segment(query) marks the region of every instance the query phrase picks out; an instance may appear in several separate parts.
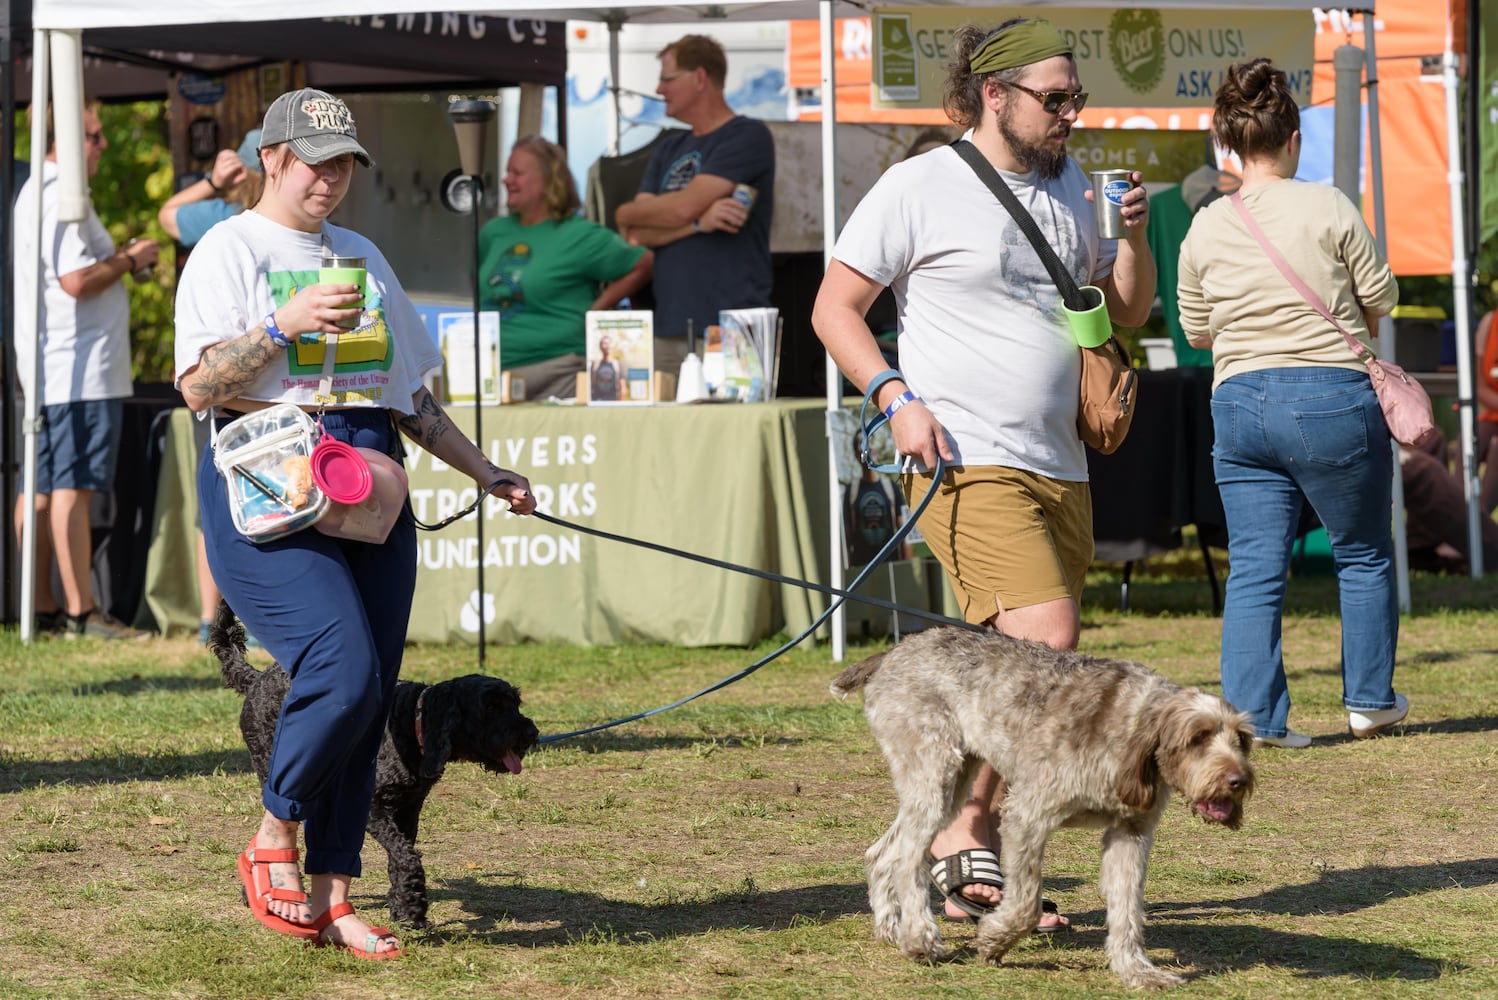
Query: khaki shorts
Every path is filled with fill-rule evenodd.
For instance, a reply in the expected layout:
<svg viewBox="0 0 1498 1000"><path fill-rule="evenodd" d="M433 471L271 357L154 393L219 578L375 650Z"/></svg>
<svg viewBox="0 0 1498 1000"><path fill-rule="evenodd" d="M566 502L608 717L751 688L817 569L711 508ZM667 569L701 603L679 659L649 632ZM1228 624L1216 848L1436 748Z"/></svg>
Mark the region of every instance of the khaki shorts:
<svg viewBox="0 0 1498 1000"><path fill-rule="evenodd" d="M995 466L958 467L947 469L942 484L919 520L921 534L946 571L966 621L981 625L999 612L1071 597L1080 604L1087 569L1093 557L1091 494L1087 483L1061 481L1025 471ZM933 481L929 473L902 474L900 483L912 510L924 499Z"/></svg>

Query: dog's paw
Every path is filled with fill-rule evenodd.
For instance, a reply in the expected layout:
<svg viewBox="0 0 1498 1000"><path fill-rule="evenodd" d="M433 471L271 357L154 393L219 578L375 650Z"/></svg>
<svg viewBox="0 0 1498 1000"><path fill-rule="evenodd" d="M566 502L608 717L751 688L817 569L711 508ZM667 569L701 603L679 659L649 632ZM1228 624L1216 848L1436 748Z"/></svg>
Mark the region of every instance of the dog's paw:
<svg viewBox="0 0 1498 1000"><path fill-rule="evenodd" d="M916 929L902 928L899 937L895 941L904 956L921 961L936 962L943 960L947 953L938 928L934 921L928 918Z"/></svg>
<svg viewBox="0 0 1498 1000"><path fill-rule="evenodd" d="M1129 987L1139 989L1165 989L1180 986L1185 982L1184 978L1148 963L1141 965L1135 965L1128 968L1115 970L1121 980Z"/></svg>

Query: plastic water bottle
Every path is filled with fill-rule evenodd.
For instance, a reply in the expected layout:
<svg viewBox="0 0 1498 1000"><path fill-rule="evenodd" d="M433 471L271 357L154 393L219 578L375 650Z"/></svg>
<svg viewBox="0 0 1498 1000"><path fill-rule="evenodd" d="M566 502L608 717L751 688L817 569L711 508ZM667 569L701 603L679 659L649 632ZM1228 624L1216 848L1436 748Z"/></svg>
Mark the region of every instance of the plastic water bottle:
<svg viewBox="0 0 1498 1000"><path fill-rule="evenodd" d="M678 376L676 400L679 403L693 402L707 398L707 390L701 358L695 353L688 353L683 362Z"/></svg>

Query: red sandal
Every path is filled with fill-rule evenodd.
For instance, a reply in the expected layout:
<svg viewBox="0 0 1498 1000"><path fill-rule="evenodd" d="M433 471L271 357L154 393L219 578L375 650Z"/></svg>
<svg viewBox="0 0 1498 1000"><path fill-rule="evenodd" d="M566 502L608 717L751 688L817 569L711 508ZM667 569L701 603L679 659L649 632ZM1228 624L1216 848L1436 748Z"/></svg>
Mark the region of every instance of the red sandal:
<svg viewBox="0 0 1498 1000"><path fill-rule="evenodd" d="M362 959L375 960L382 960L400 957L403 951L398 947L383 951L376 950L379 941L386 938L394 939L394 933L387 927L374 927L365 935L364 949L351 944L338 944L321 936L321 932L331 926L335 921L355 912L354 906L346 901L332 906L311 925L315 935L315 943L320 946L339 947Z"/></svg>
<svg viewBox="0 0 1498 1000"><path fill-rule="evenodd" d="M257 920L267 927L280 933L306 940L317 938L318 928L310 924L297 924L269 911L268 903L273 900L307 905L309 899L304 891L277 888L270 885L269 873L265 871L265 880L263 886L258 876L264 866L276 863L299 863L299 852L296 848L278 849L260 849L256 847L258 833L251 841L247 850L238 857L238 870L242 882L245 902Z"/></svg>

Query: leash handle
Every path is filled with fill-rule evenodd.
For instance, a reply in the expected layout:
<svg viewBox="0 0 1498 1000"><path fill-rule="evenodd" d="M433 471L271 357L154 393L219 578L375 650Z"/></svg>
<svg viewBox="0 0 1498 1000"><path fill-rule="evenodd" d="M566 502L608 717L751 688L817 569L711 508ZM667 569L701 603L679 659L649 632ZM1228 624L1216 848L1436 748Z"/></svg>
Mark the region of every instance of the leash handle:
<svg viewBox="0 0 1498 1000"><path fill-rule="evenodd" d="M871 379L865 392L860 410L859 425L864 433L860 458L866 467L875 472L890 474L898 474L905 471L903 462L897 454L897 462L890 464L878 464L874 461L870 443L875 433L890 422L895 411L907 402L915 400L915 396L908 391L882 412L874 401L877 390L887 383L894 380L906 381L897 369L886 369ZM871 403L874 408L874 416L870 419L868 414Z"/></svg>

